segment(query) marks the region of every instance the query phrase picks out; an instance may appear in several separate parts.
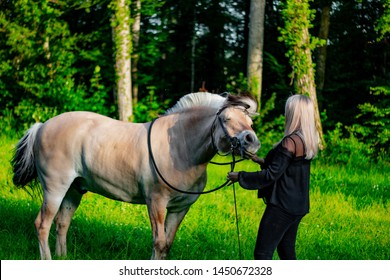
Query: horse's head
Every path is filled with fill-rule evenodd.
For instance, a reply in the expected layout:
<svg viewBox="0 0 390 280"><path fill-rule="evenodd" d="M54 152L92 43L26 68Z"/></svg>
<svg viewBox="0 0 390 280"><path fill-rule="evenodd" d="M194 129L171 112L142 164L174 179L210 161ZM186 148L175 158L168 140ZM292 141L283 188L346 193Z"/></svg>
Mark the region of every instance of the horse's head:
<svg viewBox="0 0 390 280"><path fill-rule="evenodd" d="M218 112L215 124L214 138L215 144L218 150L225 153L233 151L234 153L246 158L250 158L254 155L260 147L260 143L255 133L252 128L252 116L256 115L258 105L256 100L252 97L248 95L236 96L228 95L225 102Z"/></svg>

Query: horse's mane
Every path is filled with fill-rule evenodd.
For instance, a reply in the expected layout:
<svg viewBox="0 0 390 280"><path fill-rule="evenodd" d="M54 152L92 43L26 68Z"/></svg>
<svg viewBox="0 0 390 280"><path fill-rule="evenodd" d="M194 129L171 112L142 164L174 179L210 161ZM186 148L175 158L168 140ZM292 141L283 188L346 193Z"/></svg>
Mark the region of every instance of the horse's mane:
<svg viewBox="0 0 390 280"><path fill-rule="evenodd" d="M180 98L178 102L171 108L167 110L166 114L179 113L191 108L200 106L213 108L217 110L222 107L226 99L226 97L216 94L205 92L199 92L195 93L191 93L184 96Z"/></svg>
<svg viewBox="0 0 390 280"><path fill-rule="evenodd" d="M257 110L258 106L257 101L251 96L247 94L241 95L236 96L228 94L227 97L218 94L214 94L206 92L197 92L188 94L180 98L178 102L171 108L167 110L165 115L182 112L191 108L202 106L203 107L207 107L214 108L216 111L225 108L233 106L240 106L248 112L248 114L252 116L257 114Z"/></svg>

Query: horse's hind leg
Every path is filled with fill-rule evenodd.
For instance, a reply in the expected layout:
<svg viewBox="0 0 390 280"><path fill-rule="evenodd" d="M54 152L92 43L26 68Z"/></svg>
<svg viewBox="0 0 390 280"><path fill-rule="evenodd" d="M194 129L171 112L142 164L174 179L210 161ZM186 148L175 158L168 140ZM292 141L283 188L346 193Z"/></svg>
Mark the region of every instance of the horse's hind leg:
<svg viewBox="0 0 390 280"><path fill-rule="evenodd" d="M79 205L82 197L82 194L78 191L75 188L71 187L66 194L62 202L59 210L57 215L55 219L56 225L56 256L67 256L67 234L70 224L72 217Z"/></svg>
<svg viewBox="0 0 390 280"><path fill-rule="evenodd" d="M51 225L56 214L60 206L63 196L54 194L50 194L46 192L44 195L42 206L35 221L35 225L37 232L39 243L40 253L41 259L51 259L50 247L48 241Z"/></svg>
<svg viewBox="0 0 390 280"><path fill-rule="evenodd" d="M41 259L51 259L50 247L48 242L50 230L53 220L56 215L65 196L74 178L69 178L68 176L61 178L57 176L42 176L39 172L38 174L43 190L43 201L41 209L35 221L35 225L37 232L38 236ZM51 178L55 177L55 179Z"/></svg>

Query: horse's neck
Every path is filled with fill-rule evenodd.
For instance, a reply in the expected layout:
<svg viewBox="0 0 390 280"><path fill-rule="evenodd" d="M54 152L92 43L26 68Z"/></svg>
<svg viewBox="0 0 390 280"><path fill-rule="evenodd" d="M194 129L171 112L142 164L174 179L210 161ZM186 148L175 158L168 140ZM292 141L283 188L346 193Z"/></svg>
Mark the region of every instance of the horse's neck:
<svg viewBox="0 0 390 280"><path fill-rule="evenodd" d="M216 152L213 145L211 137L212 137L212 129L215 118L215 113L213 110L199 109L199 111L195 110L180 114L169 132L170 139L174 142L170 149L174 149L176 155L183 161L194 166L204 164L208 162L212 159Z"/></svg>

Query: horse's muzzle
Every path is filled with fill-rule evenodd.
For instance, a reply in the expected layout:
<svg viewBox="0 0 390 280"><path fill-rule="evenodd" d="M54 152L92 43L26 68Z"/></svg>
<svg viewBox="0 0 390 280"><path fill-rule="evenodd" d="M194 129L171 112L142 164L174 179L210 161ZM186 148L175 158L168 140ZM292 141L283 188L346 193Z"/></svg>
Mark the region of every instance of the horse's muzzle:
<svg viewBox="0 0 390 280"><path fill-rule="evenodd" d="M251 158L256 154L259 149L261 145L256 135L253 131L248 130L241 132L237 137L240 144L240 153L241 157L246 158Z"/></svg>

